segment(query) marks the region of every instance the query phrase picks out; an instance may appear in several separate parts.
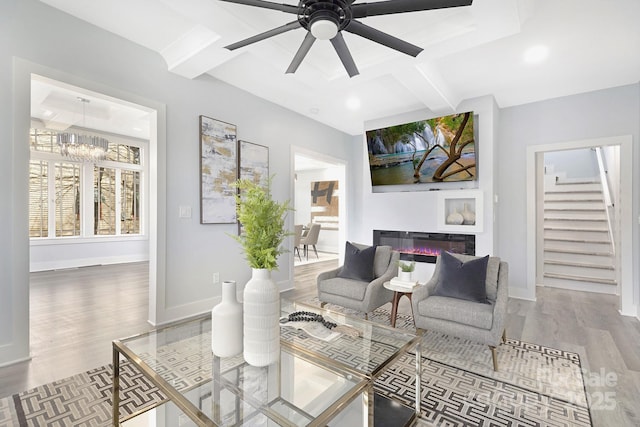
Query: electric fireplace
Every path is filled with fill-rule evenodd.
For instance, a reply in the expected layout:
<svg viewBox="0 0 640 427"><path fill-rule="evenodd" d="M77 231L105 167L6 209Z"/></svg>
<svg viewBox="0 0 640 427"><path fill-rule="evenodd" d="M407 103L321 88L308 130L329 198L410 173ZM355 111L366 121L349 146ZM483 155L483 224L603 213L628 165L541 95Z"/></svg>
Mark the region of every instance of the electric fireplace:
<svg viewBox="0 0 640 427"><path fill-rule="evenodd" d="M443 251L454 253L470 255L475 255L475 235L419 232L380 230L373 230L373 241L374 245L389 245L395 250L400 252L400 259L402 260L432 263L436 263L436 257Z"/></svg>

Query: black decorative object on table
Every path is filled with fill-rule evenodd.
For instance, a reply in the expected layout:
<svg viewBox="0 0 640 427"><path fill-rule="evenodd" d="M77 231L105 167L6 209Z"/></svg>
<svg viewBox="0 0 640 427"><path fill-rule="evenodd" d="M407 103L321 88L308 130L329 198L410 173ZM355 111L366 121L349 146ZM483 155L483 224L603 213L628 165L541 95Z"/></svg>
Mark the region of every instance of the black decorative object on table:
<svg viewBox="0 0 640 427"><path fill-rule="evenodd" d="M305 321L318 322L330 330L336 327L338 323L331 322L324 319L322 315L316 313L305 311L297 311L289 314L287 318L283 318L279 321L282 323L301 321Z"/></svg>

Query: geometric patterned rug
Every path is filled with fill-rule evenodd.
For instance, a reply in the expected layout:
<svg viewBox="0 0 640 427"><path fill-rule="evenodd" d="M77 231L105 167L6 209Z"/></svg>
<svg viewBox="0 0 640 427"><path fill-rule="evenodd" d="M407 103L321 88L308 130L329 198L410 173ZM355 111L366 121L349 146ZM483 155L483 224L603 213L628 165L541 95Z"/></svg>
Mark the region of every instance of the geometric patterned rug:
<svg viewBox="0 0 640 427"><path fill-rule="evenodd" d="M468 371L456 366L436 361L427 356L423 358L421 409L421 425L446 426L591 426L589 410L584 400L584 390L575 394L568 393L563 397L553 388L523 381L515 375L508 379L514 382L497 379L508 375L487 375ZM410 407L414 407L415 356L411 355L402 358L380 377L375 386L377 392L390 397ZM539 355L545 358L544 353L552 350L512 340L501 346L500 351L522 355L528 357ZM510 369L514 366L502 363L502 370ZM563 358L552 355L549 360L559 361ZM490 354L486 362L491 363Z"/></svg>
<svg viewBox="0 0 640 427"><path fill-rule="evenodd" d="M498 348L499 372L494 372L489 349L468 341L433 333L426 335L422 349L423 359L421 409L421 418L417 424L423 426L592 426L586 398L579 357L575 354L515 340L509 340ZM112 367L108 365L14 395L0 400L0 427L51 426L111 426L111 399ZM409 407L415 407L415 354L409 354L395 362L375 383L375 391ZM121 362L121 416L132 414L147 406L165 400L164 396L127 362ZM389 311L379 309L369 316L370 320L389 324ZM410 329L414 326L410 316L398 315L396 326ZM337 306L330 306L335 311L347 311Z"/></svg>
<svg viewBox="0 0 640 427"><path fill-rule="evenodd" d="M494 372L491 353L488 347L467 340L427 331L421 349L423 358L421 381L421 419L418 425L439 426L592 426L580 359L578 354L510 339L497 348L499 370ZM375 391L411 407L415 407L415 353L410 353L400 359L375 382ZM390 312L381 307L369 315L369 320L389 325ZM412 316L397 314L396 327L415 331ZM362 313L327 303L325 308L354 316L364 317ZM315 297L307 304L320 305Z"/></svg>
<svg viewBox="0 0 640 427"><path fill-rule="evenodd" d="M110 426L112 418L112 365L107 365L26 391L0 400L0 427L83 426ZM134 413L145 406L165 400L164 396L138 371L129 362L125 361L120 364L121 374L120 378L121 384L121 415Z"/></svg>

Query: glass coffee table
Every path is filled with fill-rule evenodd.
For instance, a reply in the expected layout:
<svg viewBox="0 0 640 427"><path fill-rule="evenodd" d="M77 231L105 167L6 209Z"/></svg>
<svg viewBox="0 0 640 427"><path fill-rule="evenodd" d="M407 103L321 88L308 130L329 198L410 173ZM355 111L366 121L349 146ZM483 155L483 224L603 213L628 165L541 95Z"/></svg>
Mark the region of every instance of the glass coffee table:
<svg viewBox="0 0 640 427"><path fill-rule="evenodd" d="M374 381L398 358L415 347L417 373L420 367L419 337L414 334L316 307L286 300L281 300L281 317L297 311L313 311L345 327L341 333L329 340L314 337L298 328L294 321L281 326L281 356L280 361L262 369L248 365L240 355L228 358L215 357L211 351L211 316L202 316L138 335L113 342L113 425L133 425L138 413L132 413L120 419L120 364L123 356L168 398L143 408L142 413L155 406L154 416L158 425L236 426L251 425L314 426L339 425L374 425ZM417 375L417 392L420 386ZM420 411L418 401L415 410Z"/></svg>

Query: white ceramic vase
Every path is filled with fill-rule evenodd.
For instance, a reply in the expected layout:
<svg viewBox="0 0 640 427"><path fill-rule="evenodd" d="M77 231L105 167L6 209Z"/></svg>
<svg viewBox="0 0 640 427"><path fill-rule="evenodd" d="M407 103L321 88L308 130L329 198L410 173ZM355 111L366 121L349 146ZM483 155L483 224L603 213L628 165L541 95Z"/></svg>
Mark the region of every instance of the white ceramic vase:
<svg viewBox="0 0 640 427"><path fill-rule="evenodd" d="M463 218L463 224L468 225L474 225L476 220L476 216L474 212L469 209L468 204L464 203L464 209L461 214Z"/></svg>
<svg viewBox="0 0 640 427"><path fill-rule="evenodd" d="M447 216L446 220L446 224L453 225L459 225L463 224L464 220L463 216L456 210L455 210Z"/></svg>
<svg viewBox="0 0 640 427"><path fill-rule="evenodd" d="M280 328L279 324L280 310L280 297L278 289L275 283L271 278L271 271L267 269L252 269L252 277L245 286L243 299L244 309L244 346L243 353L245 361L251 365L259 367L267 366L279 360L280 354Z"/></svg>
<svg viewBox="0 0 640 427"><path fill-rule="evenodd" d="M241 353L243 349L243 312L242 305L238 302L236 292L236 281L224 281L222 284L222 301L212 309L212 338L211 345L213 353L219 357L230 357Z"/></svg>

